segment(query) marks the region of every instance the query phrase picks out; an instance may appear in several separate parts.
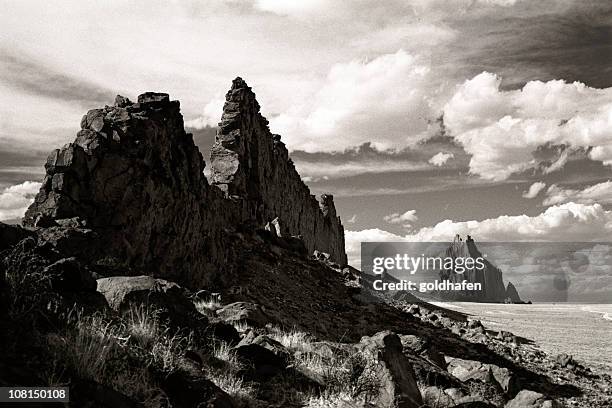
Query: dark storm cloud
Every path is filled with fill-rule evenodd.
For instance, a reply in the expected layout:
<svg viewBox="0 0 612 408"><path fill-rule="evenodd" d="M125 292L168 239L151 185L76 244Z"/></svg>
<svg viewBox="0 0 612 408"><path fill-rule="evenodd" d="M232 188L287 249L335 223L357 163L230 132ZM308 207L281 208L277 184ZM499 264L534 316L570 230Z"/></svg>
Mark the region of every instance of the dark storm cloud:
<svg viewBox="0 0 612 408"><path fill-rule="evenodd" d="M90 82L79 79L67 73L60 72L21 55L16 54L6 50L0 50L0 70L2 74L1 81L11 87L30 94L71 102L76 102L86 106L95 106L111 102L116 94L110 90L102 88Z"/></svg>

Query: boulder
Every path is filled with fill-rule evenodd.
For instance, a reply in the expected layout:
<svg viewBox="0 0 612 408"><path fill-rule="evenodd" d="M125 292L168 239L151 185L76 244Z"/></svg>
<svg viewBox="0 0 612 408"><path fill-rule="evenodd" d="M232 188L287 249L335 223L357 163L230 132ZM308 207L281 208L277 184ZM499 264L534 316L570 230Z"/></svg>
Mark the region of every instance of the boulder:
<svg viewBox="0 0 612 408"><path fill-rule="evenodd" d="M486 364L478 361L447 357L446 360L448 364L447 368L448 372L463 382L470 380L476 380L485 383L498 385L508 395L513 396L519 389L519 384L518 377L513 374L509 369L492 364Z"/></svg>
<svg viewBox="0 0 612 408"><path fill-rule="evenodd" d="M254 336L252 335L246 335L234 349L237 357L241 360L249 365L251 369L246 373L255 378L268 378L282 371L287 367L290 356L283 345L265 335Z"/></svg>
<svg viewBox="0 0 612 408"><path fill-rule="evenodd" d="M224 306L216 311L217 316L224 321L228 323L238 323L242 322L255 327L266 327L264 326L272 321L265 313L260 305L247 302L236 302Z"/></svg>
<svg viewBox="0 0 612 408"><path fill-rule="evenodd" d="M121 313L128 313L134 305L138 307L142 305L158 310L160 318L166 319L172 324L190 327L202 325L207 322L206 318L197 312L193 303L188 296L187 291L175 283L149 276L118 276L114 277L97 279L97 290L104 295L109 305L112 309Z"/></svg>
<svg viewBox="0 0 612 408"><path fill-rule="evenodd" d="M382 331L370 337L362 337L357 349L369 357L376 377L380 384L379 393L372 402L378 407L385 408L417 408L423 405L422 397L417 385L413 368L409 361L402 353L402 343L397 334L389 331Z"/></svg>
<svg viewBox="0 0 612 408"><path fill-rule="evenodd" d="M42 273L50 280L52 289L61 292L95 291L97 286L96 280L91 272L73 257L61 259L43 269Z"/></svg>
<svg viewBox="0 0 612 408"><path fill-rule="evenodd" d="M433 386L429 386L422 389L421 392L423 400L428 406L437 407L447 407L453 405L454 399L438 387Z"/></svg>
<svg viewBox="0 0 612 408"><path fill-rule="evenodd" d="M485 333L485 329L483 325L480 320L469 320L467 324L467 329L478 333Z"/></svg>
<svg viewBox="0 0 612 408"><path fill-rule="evenodd" d="M211 322L205 330L217 339L221 340L229 344L237 344L240 340L240 336L237 330L233 325L223 322Z"/></svg>
<svg viewBox="0 0 612 408"><path fill-rule="evenodd" d="M560 408L561 406L555 401L549 399L542 394L534 391L528 390L522 390L511 400L505 405L505 408Z"/></svg>
<svg viewBox="0 0 612 408"><path fill-rule="evenodd" d="M571 364L574 363L573 356L565 353L561 353L561 354L556 355L554 359L555 363L559 365L561 367L566 367Z"/></svg>

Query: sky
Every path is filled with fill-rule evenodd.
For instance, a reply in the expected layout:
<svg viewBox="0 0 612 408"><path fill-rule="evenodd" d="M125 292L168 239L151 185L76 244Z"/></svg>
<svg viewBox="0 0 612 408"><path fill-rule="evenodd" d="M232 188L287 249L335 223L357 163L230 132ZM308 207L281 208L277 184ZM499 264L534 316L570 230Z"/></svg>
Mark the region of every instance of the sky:
<svg viewBox="0 0 612 408"><path fill-rule="evenodd" d="M146 91L166 92L180 101L185 121L207 157L220 116L225 94L233 78L241 75L253 89L273 132L281 134L305 182L316 193L332 192L346 230L347 250L350 260L357 265L361 240L449 240L456 233L471 233L477 241L608 241L612 231L612 6L608 1L440 0L368 1L303 0L297 3L278 0L228 1L55 1L3 0L0 39L0 220L13 222L21 217L38 189L44 170L42 166L49 151L73 140L85 111L111 103L117 93L133 98Z"/></svg>

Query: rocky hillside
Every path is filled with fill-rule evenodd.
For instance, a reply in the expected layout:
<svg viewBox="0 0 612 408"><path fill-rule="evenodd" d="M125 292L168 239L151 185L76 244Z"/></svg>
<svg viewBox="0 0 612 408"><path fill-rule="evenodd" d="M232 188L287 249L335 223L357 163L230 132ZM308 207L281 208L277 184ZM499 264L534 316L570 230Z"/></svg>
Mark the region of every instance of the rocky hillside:
<svg viewBox="0 0 612 408"><path fill-rule="evenodd" d="M73 407L229 408L268 407L352 407L407 408L474 407L539 408L560 406L609 407L610 375L591 371L569 356L549 356L513 333L491 331L460 313L451 313L406 296L394 298L370 289L368 278L346 264L342 227L329 195L318 204L300 180L279 137L270 134L253 93L241 79L236 79L228 93L217 141L212 153L212 182L203 177L204 162L190 135L185 133L178 103L165 94L145 93L135 103L118 96L114 105L87 112L75 141L49 155L43 187L24 218L25 228L0 224L0 386L68 386Z"/></svg>

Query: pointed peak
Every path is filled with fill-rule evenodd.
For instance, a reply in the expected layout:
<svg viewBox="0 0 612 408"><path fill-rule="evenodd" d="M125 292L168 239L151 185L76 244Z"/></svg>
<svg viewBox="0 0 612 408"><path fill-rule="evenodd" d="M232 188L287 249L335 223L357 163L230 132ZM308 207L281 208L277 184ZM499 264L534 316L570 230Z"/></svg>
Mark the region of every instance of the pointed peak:
<svg viewBox="0 0 612 408"><path fill-rule="evenodd" d="M232 90L244 88L249 88L248 84L240 77L236 77L232 82L232 86L231 88Z"/></svg>

